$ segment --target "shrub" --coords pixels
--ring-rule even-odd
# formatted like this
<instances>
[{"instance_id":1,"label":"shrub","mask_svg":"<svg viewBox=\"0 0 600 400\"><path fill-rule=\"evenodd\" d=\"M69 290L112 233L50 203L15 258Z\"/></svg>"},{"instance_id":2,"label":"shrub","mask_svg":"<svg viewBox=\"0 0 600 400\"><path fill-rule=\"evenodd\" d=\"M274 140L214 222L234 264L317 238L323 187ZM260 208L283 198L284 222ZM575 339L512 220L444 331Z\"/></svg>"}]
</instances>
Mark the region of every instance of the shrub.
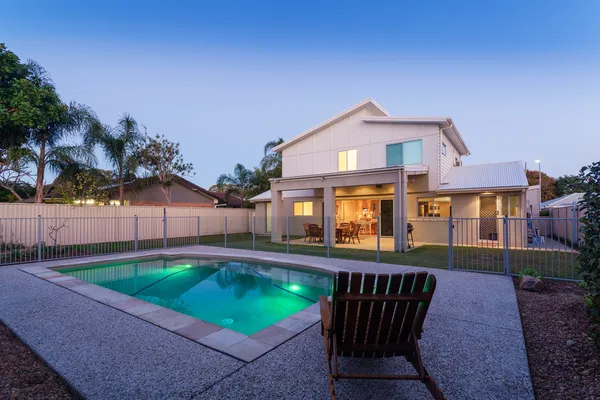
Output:
<instances>
[{"instance_id":1,"label":"shrub","mask_svg":"<svg viewBox=\"0 0 600 400\"><path fill-rule=\"evenodd\" d=\"M580 248L579 259L579 271L588 291L586 302L590 311L590 316L598 322L600 306L600 161L582 168L579 176L585 188L584 196L580 203L585 214L581 221L581 232L583 237L583 241Z\"/></svg>"},{"instance_id":2,"label":"shrub","mask_svg":"<svg viewBox=\"0 0 600 400\"><path fill-rule=\"evenodd\" d=\"M519 279L521 279L522 281L523 276L529 276L534 277L540 279L542 278L542 275L536 270L532 268L526 268L519 271L518 276L519 274Z\"/></svg>"}]
</instances>

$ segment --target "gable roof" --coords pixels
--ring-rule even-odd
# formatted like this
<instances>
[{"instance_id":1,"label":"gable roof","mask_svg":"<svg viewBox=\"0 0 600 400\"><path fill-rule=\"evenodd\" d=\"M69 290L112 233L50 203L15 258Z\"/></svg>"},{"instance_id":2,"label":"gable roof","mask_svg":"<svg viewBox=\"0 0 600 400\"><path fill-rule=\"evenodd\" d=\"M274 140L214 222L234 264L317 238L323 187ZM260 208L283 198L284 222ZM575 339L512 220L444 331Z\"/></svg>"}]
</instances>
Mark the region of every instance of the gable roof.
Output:
<instances>
[{"instance_id":1,"label":"gable roof","mask_svg":"<svg viewBox=\"0 0 600 400\"><path fill-rule=\"evenodd\" d=\"M211 192L199 186L180 176L175 176L174 181L175 182L191 190L202 194L205 196L217 201L220 199ZM130 190L135 189L143 185L148 186L159 183L157 177L147 177L143 178L137 178L124 184L124 190ZM100 188L104 190L113 191L118 190L120 184L117 183L109 185Z\"/></svg>"},{"instance_id":2,"label":"gable roof","mask_svg":"<svg viewBox=\"0 0 600 400\"><path fill-rule=\"evenodd\" d=\"M585 193L572 193L570 194L546 201L541 203L541 208L549 208L567 206L572 206L573 202L578 203L583 197Z\"/></svg>"},{"instance_id":3,"label":"gable roof","mask_svg":"<svg viewBox=\"0 0 600 400\"><path fill-rule=\"evenodd\" d=\"M350 115L365 108L369 108L382 116L389 116L388 112L376 102L373 99L369 98L345 110L331 118L288 140L272 149L275 152L280 152L285 148L319 131L332 125Z\"/></svg>"},{"instance_id":4,"label":"gable roof","mask_svg":"<svg viewBox=\"0 0 600 400\"><path fill-rule=\"evenodd\" d=\"M501 163L452 167L443 179L443 181L438 188L439 192L448 191L498 189L521 188L525 188L529 187L525 172L524 166L522 162L507 162Z\"/></svg>"},{"instance_id":5,"label":"gable roof","mask_svg":"<svg viewBox=\"0 0 600 400\"><path fill-rule=\"evenodd\" d=\"M227 193L226 192L218 191L212 191L211 194L215 196L219 199L219 205L227 205L231 207L242 207L243 203L242 199L232 194L227 195Z\"/></svg>"}]
</instances>

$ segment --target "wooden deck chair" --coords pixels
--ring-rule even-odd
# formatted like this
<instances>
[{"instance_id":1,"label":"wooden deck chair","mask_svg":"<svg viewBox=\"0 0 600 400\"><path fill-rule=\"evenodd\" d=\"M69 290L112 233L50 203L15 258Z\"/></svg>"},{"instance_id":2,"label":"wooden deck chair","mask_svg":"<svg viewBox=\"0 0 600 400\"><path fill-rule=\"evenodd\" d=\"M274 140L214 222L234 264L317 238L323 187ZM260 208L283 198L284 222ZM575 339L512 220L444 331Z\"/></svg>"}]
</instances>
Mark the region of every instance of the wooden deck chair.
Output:
<instances>
[{"instance_id":1,"label":"wooden deck chair","mask_svg":"<svg viewBox=\"0 0 600 400\"><path fill-rule=\"evenodd\" d=\"M365 274L357 273L339 272L335 278L331 303L325 296L320 296L320 308L326 356L328 366L330 390L332 399L336 399L334 381L341 379L419 380L426 385L434 399L446 399L423 365L418 343L421 337L424 320L436 286L435 276L425 272L387 275ZM403 356L416 369L417 375L391 375L345 374L338 372L338 357L371 358L392 357Z\"/></svg>"}]
</instances>

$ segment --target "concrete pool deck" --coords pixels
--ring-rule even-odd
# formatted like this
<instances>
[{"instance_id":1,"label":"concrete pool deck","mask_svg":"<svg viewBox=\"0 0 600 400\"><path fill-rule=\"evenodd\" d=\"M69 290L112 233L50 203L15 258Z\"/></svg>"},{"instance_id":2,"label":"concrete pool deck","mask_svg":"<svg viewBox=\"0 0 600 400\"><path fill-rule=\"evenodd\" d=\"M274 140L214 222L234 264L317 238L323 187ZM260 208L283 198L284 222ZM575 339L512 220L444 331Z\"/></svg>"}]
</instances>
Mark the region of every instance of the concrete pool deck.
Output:
<instances>
[{"instance_id":1,"label":"concrete pool deck","mask_svg":"<svg viewBox=\"0 0 600 400\"><path fill-rule=\"evenodd\" d=\"M322 338L318 323L250 363L244 362L133 316L22 271L16 266L0 267L0 319L80 393L89 399L122 398L179 398L212 399L217 398L328 399L329 394ZM304 256L267 253L199 246L48 262L27 265L53 267L151 255L221 255L310 265L317 268L383 273L428 270L436 275L438 283L420 344L425 365L449 399L534 399L518 309L512 281L509 277ZM340 399L394 398L417 399L430 397L424 385L418 382L372 381L348 381L338 381L336 388ZM401 358L380 360L364 360L342 359L342 368L357 371L408 371L409 365Z\"/></svg>"}]
</instances>

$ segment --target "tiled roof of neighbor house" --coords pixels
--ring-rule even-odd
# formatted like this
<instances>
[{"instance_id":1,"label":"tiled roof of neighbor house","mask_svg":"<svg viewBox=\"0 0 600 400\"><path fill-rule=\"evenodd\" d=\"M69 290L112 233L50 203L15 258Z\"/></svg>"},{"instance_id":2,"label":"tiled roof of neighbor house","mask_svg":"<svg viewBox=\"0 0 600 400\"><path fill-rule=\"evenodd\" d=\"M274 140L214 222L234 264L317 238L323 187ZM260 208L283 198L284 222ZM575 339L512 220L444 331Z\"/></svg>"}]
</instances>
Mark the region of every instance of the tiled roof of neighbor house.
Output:
<instances>
[{"instance_id":1,"label":"tiled roof of neighbor house","mask_svg":"<svg viewBox=\"0 0 600 400\"><path fill-rule=\"evenodd\" d=\"M210 191L211 194L219 199L219 204L226 204L231 207L242 207L243 203L242 199L238 197L231 194L227 196L226 192L212 191Z\"/></svg>"},{"instance_id":2,"label":"tiled roof of neighbor house","mask_svg":"<svg viewBox=\"0 0 600 400\"><path fill-rule=\"evenodd\" d=\"M547 208L567 206L572 206L573 202L579 202L583 197L585 193L573 193L561 197L545 201L541 203L541 208Z\"/></svg>"},{"instance_id":3,"label":"tiled roof of neighbor house","mask_svg":"<svg viewBox=\"0 0 600 400\"><path fill-rule=\"evenodd\" d=\"M500 163L452 167L448 172L444 178L442 184L438 187L438 191L454 191L467 190L488 189L511 188L525 188L529 186L525 173L523 162L507 162L505 163Z\"/></svg>"},{"instance_id":4,"label":"tiled roof of neighbor house","mask_svg":"<svg viewBox=\"0 0 600 400\"><path fill-rule=\"evenodd\" d=\"M305 190L284 191L281 197L287 198L314 197L314 189L309 189ZM248 200L253 203L258 202L271 202L271 192L272 191L268 190Z\"/></svg>"}]
</instances>

